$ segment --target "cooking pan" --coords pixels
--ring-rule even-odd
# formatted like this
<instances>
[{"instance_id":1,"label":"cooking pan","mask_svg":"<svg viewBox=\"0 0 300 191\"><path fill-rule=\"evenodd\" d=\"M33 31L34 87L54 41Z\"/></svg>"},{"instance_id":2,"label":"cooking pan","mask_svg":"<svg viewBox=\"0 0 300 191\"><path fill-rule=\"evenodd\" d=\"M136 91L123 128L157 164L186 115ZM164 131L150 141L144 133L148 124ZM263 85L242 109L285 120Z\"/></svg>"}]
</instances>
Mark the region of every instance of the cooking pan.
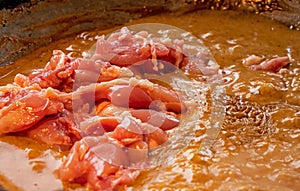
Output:
<instances>
[{"instance_id":1,"label":"cooking pan","mask_svg":"<svg viewBox=\"0 0 300 191\"><path fill-rule=\"evenodd\" d=\"M142 0L112 0L108 1L104 0L91 0L87 1L77 0L66 0L62 1L56 0L51 0L13 1L0 1L1 10L0 15L1 26L0 31L0 66L10 65L17 59L29 53L33 50L57 40L67 37L67 36L98 28L106 29L114 26L118 26L128 22L128 21L164 12L173 12L179 15L189 12L201 9L224 10L228 9L233 10L241 10L255 14L259 14L263 16L270 17L284 24L293 30L300 30L300 0L265 0L257 1L245 0L247 1L235 0L220 1L204 0L200 1L196 0ZM0 191L5 190L0 187Z\"/></svg>"}]
</instances>

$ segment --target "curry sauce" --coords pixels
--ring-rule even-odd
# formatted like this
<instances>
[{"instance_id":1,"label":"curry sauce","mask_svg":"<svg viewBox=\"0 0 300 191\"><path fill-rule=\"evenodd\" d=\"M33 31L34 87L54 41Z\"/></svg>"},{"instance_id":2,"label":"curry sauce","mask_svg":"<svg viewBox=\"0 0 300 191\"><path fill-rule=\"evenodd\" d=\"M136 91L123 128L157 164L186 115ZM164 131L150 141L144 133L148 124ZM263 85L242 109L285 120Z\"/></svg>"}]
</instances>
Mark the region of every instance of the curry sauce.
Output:
<instances>
[{"instance_id":1,"label":"curry sauce","mask_svg":"<svg viewBox=\"0 0 300 191\"><path fill-rule=\"evenodd\" d=\"M198 126L192 133L193 139L179 151L172 156L166 156L164 161L155 168L144 171L133 185L129 185L126 189L131 190L274 190L300 190L300 80L299 76L300 54L300 33L267 18L242 12L226 11L198 11L182 15L172 14L162 14L133 21L127 24L132 25L140 23L162 23L175 26L191 33L202 40L224 72L221 79L225 93L222 98L225 110L224 120L220 122L221 126L212 143L208 145L203 144L208 131L211 114L207 111L200 117ZM61 158L65 153L53 148L47 147L27 138L12 136L1 136L0 141L1 162L0 167L0 183L9 190L58 190L64 188L70 191L74 186L63 185L55 176L55 169L59 166ZM49 59L53 49L60 49L74 57L81 56L83 51L88 51L96 41L97 36L110 33L116 29L110 29L106 31L88 31L75 36L57 41L46 47L41 48L18 60L12 65L3 67L1 71L0 84L4 85L12 82L14 76L18 73L27 74L34 69L43 67ZM246 67L242 63L244 59L251 55L255 55L267 58L272 58L276 56L285 56L289 53L294 60L286 68L282 69L277 73L266 71L253 71ZM204 97L208 111L211 105L209 97ZM206 88L198 92L211 93ZM174 136L181 136L175 132ZM197 79L197 75L192 78Z\"/></svg>"}]
</instances>

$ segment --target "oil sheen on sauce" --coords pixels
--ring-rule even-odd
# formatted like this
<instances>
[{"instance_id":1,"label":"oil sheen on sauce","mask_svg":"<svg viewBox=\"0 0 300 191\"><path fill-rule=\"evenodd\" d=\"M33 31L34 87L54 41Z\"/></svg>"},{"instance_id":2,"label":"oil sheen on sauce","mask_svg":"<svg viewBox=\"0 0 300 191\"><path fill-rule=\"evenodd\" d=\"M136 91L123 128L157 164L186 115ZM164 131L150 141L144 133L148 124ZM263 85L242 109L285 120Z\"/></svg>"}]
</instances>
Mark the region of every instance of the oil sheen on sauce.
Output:
<instances>
[{"instance_id":1,"label":"oil sheen on sauce","mask_svg":"<svg viewBox=\"0 0 300 191\"><path fill-rule=\"evenodd\" d=\"M143 23L163 23L175 26L190 32L203 41L225 73L222 79L226 94L223 98L226 111L222 127L213 141L209 146L203 146L203 141L208 133L207 122L212 119L205 115L199 120L199 126L193 133L193 138L186 146L172 156L168 156L161 165L148 171L143 172L134 184L128 186L126 190L274 190L300 190L300 70L300 33L289 29L279 23L257 15L250 15L242 12L220 11L200 11L181 15L163 14L150 17L128 23L128 25ZM62 188L62 184L56 179L53 172L58 166L63 153L25 138L5 136L0 138L0 182L11 190L57 190ZM0 85L11 82L16 73L29 73L32 69L43 67L49 59L53 49L61 49L73 56L81 56L82 51L86 51L94 44L96 36L109 33L115 29L110 29L106 31L93 31L85 32L77 36L58 41L46 47L41 48L17 61L12 65L1 69ZM252 54L268 58L290 54L294 60L289 66L276 73L265 71L253 71L242 65L242 60Z\"/></svg>"}]
</instances>

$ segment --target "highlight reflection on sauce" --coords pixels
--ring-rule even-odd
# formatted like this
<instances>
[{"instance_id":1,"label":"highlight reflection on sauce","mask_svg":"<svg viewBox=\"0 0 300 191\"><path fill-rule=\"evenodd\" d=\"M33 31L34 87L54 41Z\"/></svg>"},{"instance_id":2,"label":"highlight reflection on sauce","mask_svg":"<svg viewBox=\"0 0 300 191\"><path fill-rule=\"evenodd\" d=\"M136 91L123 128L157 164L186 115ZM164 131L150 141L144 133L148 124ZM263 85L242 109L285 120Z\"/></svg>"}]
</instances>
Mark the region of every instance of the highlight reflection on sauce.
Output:
<instances>
[{"instance_id":1,"label":"highlight reflection on sauce","mask_svg":"<svg viewBox=\"0 0 300 191\"><path fill-rule=\"evenodd\" d=\"M60 165L60 160L55 159L50 150L42 151L39 156L31 156L32 150L37 148L28 148L24 149L8 143L0 141L0 156L1 160L0 167L0 176L4 176L6 181L10 184L14 185L15 189L10 190L33 190L31 191L40 190L60 190L62 187L62 183L55 178L53 171ZM16 138L11 137L12 140Z\"/></svg>"}]
</instances>

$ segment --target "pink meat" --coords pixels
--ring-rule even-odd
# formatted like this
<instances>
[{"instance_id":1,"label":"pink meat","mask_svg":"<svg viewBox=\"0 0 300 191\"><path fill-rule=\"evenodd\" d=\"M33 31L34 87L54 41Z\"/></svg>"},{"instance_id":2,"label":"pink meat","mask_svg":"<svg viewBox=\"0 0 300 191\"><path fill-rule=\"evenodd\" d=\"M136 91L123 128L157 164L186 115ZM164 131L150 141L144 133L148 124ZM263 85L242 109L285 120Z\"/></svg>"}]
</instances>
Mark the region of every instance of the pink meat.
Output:
<instances>
[{"instance_id":1,"label":"pink meat","mask_svg":"<svg viewBox=\"0 0 300 191\"><path fill-rule=\"evenodd\" d=\"M103 117L95 116L86 119L80 123L80 129L82 132L83 136L100 136L104 134L106 133L104 132L110 132L114 131L116 127L120 124L119 120L115 117Z\"/></svg>"},{"instance_id":2,"label":"pink meat","mask_svg":"<svg viewBox=\"0 0 300 191\"><path fill-rule=\"evenodd\" d=\"M133 182L137 177L142 169L147 168L148 151L157 147L165 143L168 138L167 134L159 128L149 124L139 123L130 117L124 117L116 126L114 130L101 136L91 133L92 137L87 135L82 139L74 144L68 156L64 160L58 171L58 177L66 182L77 183L91 187L94 190L114 190L119 187ZM102 123L101 118L97 118L97 123ZM111 117L107 120L112 121L112 117Z\"/></svg>"},{"instance_id":3,"label":"pink meat","mask_svg":"<svg viewBox=\"0 0 300 191\"><path fill-rule=\"evenodd\" d=\"M60 148L64 149L68 149L77 141L81 139L81 137L79 129L77 129L76 125L73 121L72 117L66 112L68 111L66 111L54 116L46 117L44 118L32 127L24 132L24 133L27 137L31 138L48 145L58 146Z\"/></svg>"},{"instance_id":4,"label":"pink meat","mask_svg":"<svg viewBox=\"0 0 300 191\"><path fill-rule=\"evenodd\" d=\"M144 142L146 146L147 149L151 149L156 148L156 147L161 145L167 141L168 137L166 133L161 129L158 127L145 123L139 123L134 120L134 119L127 117L125 117L121 122L115 129L114 131L109 133L108 135L116 140L118 140L121 144L125 146L134 145L135 143L139 143Z\"/></svg>"},{"instance_id":5,"label":"pink meat","mask_svg":"<svg viewBox=\"0 0 300 191\"><path fill-rule=\"evenodd\" d=\"M101 137L85 137L80 141L76 142L72 148L67 158L65 158L62 165L58 171L59 178L66 182L71 182L78 183L83 185L87 185L94 190L114 190L119 187L133 182L139 174L141 172L139 170L124 168L129 166L130 162L127 154L121 145L103 136Z\"/></svg>"},{"instance_id":6,"label":"pink meat","mask_svg":"<svg viewBox=\"0 0 300 191\"><path fill-rule=\"evenodd\" d=\"M29 92L28 94L21 98L14 101L10 104L8 106L4 107L0 110L0 134L5 134L11 132L15 132L24 130L29 128L35 124L39 121L45 116L55 114L62 111L64 107L62 103L58 102L54 102L49 99L39 92Z\"/></svg>"},{"instance_id":7,"label":"pink meat","mask_svg":"<svg viewBox=\"0 0 300 191\"><path fill-rule=\"evenodd\" d=\"M165 131L165 130L169 130L174 128L178 126L180 122L180 121L176 116L175 114L170 112L166 113L149 109L134 109L128 110L124 108L119 107L115 105L111 104L111 102L102 102L96 106L97 108L97 115L104 116L114 116L114 115L119 113L120 112L129 111L132 116L136 118L141 120L141 122L150 124L151 125L158 127Z\"/></svg>"},{"instance_id":8,"label":"pink meat","mask_svg":"<svg viewBox=\"0 0 300 191\"><path fill-rule=\"evenodd\" d=\"M167 133L158 127L150 125L151 124L143 123L141 127L143 129L144 137L144 141L148 144L148 148L150 149L154 149L158 147L159 146L163 145L168 139L168 137Z\"/></svg>"},{"instance_id":9,"label":"pink meat","mask_svg":"<svg viewBox=\"0 0 300 191\"><path fill-rule=\"evenodd\" d=\"M213 60L210 57L208 53L199 53L195 55L190 55L189 57L185 59L181 66L181 68L188 72L188 73L201 74L207 76L218 74L219 69L220 69L218 64Z\"/></svg>"},{"instance_id":10,"label":"pink meat","mask_svg":"<svg viewBox=\"0 0 300 191\"><path fill-rule=\"evenodd\" d=\"M3 134L22 131L28 129L37 123L45 117L51 115L55 115L63 111L65 107L69 104L69 101L65 99L67 94L51 88L41 89L39 85L35 84L31 86L25 87L23 88L17 85L12 85L2 86L0 89L1 94L0 97L0 134Z\"/></svg>"},{"instance_id":11,"label":"pink meat","mask_svg":"<svg viewBox=\"0 0 300 191\"><path fill-rule=\"evenodd\" d=\"M208 55L200 54L193 56L185 55L183 51L183 41L179 40L172 41L172 45L165 43L158 39L151 39L151 35L144 31L138 33L134 33L123 27L119 32L113 33L106 39L102 37L97 40L95 54L90 58L70 58L59 50L54 50L53 55L45 68L33 71L29 76L19 74L15 78L14 83L0 88L0 134L13 133L17 132L49 145L57 145L62 148L71 148L69 154L64 158L61 166L58 170L58 176L63 182L85 184L93 190L115 190L134 181L142 169L146 168L149 150L157 148L167 142L169 136L165 131L177 127L180 121L175 117L185 113L187 109L183 102L183 98L173 90L146 80L140 81L135 78L116 79L120 77L132 77L134 72L126 67L138 63L137 67L130 68L140 73L157 73L172 72L179 67L185 71L207 75L212 75L217 73L219 69L218 65L210 60ZM122 108L122 115L114 114L115 108ZM109 105L114 106L114 109L109 109ZM99 116L93 116L96 111Z\"/></svg>"},{"instance_id":12,"label":"pink meat","mask_svg":"<svg viewBox=\"0 0 300 191\"><path fill-rule=\"evenodd\" d=\"M178 126L180 121L175 117L171 115L169 115L165 113L153 110L143 109L139 109L141 110L134 110L130 111L131 115L136 118L140 119L143 123L147 123L152 125L153 126L161 128L163 130L169 130L174 128Z\"/></svg>"},{"instance_id":13,"label":"pink meat","mask_svg":"<svg viewBox=\"0 0 300 191\"><path fill-rule=\"evenodd\" d=\"M14 78L15 83L22 87L30 86L34 84L38 84L42 88L46 88L50 87L66 92L70 92L82 85L87 85L87 84L105 81L109 81L117 78L123 75L131 75L128 69L112 65L109 62L105 62L100 60L94 61L90 59L77 58L73 59L70 58L61 51L59 50L54 50L51 59L43 69L39 69L32 72L28 77L20 74L16 75L15 80ZM75 82L76 87L73 86Z\"/></svg>"},{"instance_id":14,"label":"pink meat","mask_svg":"<svg viewBox=\"0 0 300 191\"><path fill-rule=\"evenodd\" d=\"M140 36L134 36L127 28L123 28L118 32L113 34L106 40L104 36L98 39L96 46L96 50L94 56L93 54L93 59L99 60L108 61L113 64L120 66L128 66L145 60L151 56L151 46L147 43L145 38Z\"/></svg>"},{"instance_id":15,"label":"pink meat","mask_svg":"<svg viewBox=\"0 0 300 191\"><path fill-rule=\"evenodd\" d=\"M31 84L36 83L40 85L42 88L46 88L50 87L55 88L59 88L60 85L73 75L75 70L78 66L78 62L72 62L70 58L61 51L59 50L53 50L53 55L50 60L47 64L44 69L41 69L33 71L29 76L30 85Z\"/></svg>"},{"instance_id":16,"label":"pink meat","mask_svg":"<svg viewBox=\"0 0 300 191\"><path fill-rule=\"evenodd\" d=\"M41 89L39 85L35 85L29 86L24 88L16 84L8 84L5 86L0 86L0 109L1 109L5 106L7 106L16 100L17 100L25 96L29 93L37 92L41 91Z\"/></svg>"},{"instance_id":17,"label":"pink meat","mask_svg":"<svg viewBox=\"0 0 300 191\"><path fill-rule=\"evenodd\" d=\"M22 88L18 86L10 84L9 84L5 86L1 86L0 89L0 109L4 107L5 106L6 106L11 103L16 96L17 95L18 95Z\"/></svg>"},{"instance_id":18,"label":"pink meat","mask_svg":"<svg viewBox=\"0 0 300 191\"><path fill-rule=\"evenodd\" d=\"M115 105L119 106L135 108L148 108L150 105L152 101L151 97L143 90L140 88L136 86L124 85L116 85L110 88L110 92L108 95L109 100Z\"/></svg>"},{"instance_id":19,"label":"pink meat","mask_svg":"<svg viewBox=\"0 0 300 191\"><path fill-rule=\"evenodd\" d=\"M143 139L143 132L140 125L137 122L132 119L128 117L125 117L121 122L115 129L114 131L109 134L109 136L119 141L125 146L129 145L136 142L144 140Z\"/></svg>"},{"instance_id":20,"label":"pink meat","mask_svg":"<svg viewBox=\"0 0 300 191\"><path fill-rule=\"evenodd\" d=\"M291 62L289 57L287 56L283 56L285 57L279 57L271 59L272 60L265 61L258 65L252 65L251 64L250 69L255 70L265 70L272 71L276 73L277 72L282 68L289 64Z\"/></svg>"},{"instance_id":21,"label":"pink meat","mask_svg":"<svg viewBox=\"0 0 300 191\"><path fill-rule=\"evenodd\" d=\"M150 34L144 31L137 33L131 32L128 28L124 27L118 32L111 34L106 40L104 36L100 37L96 44L96 50L93 59L106 61L119 66L129 66L134 64L136 68L140 65L144 66L142 68L138 68L139 71L143 70L143 72L150 73L157 71L171 72L173 70L167 63L169 63L177 67L181 68L190 73L195 73L205 75L209 75L218 74L219 66L215 61L211 59L209 53L200 53L196 55L188 55L183 50L184 41L176 39L172 41L172 45L164 43L161 39L152 39Z\"/></svg>"},{"instance_id":22,"label":"pink meat","mask_svg":"<svg viewBox=\"0 0 300 191\"><path fill-rule=\"evenodd\" d=\"M182 113L186 111L186 106L182 102L182 97L175 91L159 85L149 82L149 85L143 84L137 84L136 86L130 85L129 81L120 81L116 80L108 83L96 83L85 86L82 86L72 93L72 98L75 106L81 108L84 103L93 103L96 101L105 99L110 101L115 105L129 108L142 109L148 109L165 110L177 113Z\"/></svg>"},{"instance_id":23,"label":"pink meat","mask_svg":"<svg viewBox=\"0 0 300 191\"><path fill-rule=\"evenodd\" d=\"M126 75L130 76L131 72L126 68L121 68L118 66L112 65L111 63L102 61L103 60L96 60L96 61L89 59L76 59L76 62L78 62L79 67L77 68L75 76L75 85L78 87L74 87L74 89L78 89L76 88L83 85L87 85L91 83L110 81L117 78L122 76L122 75L126 76Z\"/></svg>"},{"instance_id":24,"label":"pink meat","mask_svg":"<svg viewBox=\"0 0 300 191\"><path fill-rule=\"evenodd\" d=\"M183 41L175 40L172 47L169 46L158 40L150 40L150 34L144 31L135 34L131 32L128 28L124 27L118 32L111 34L106 40L104 36L100 37L96 44L96 50L93 59L107 61L113 64L120 66L129 66L135 64L140 64L150 59L154 60L159 60L166 61L174 65L179 66L182 61L184 57L182 50Z\"/></svg>"}]
</instances>

